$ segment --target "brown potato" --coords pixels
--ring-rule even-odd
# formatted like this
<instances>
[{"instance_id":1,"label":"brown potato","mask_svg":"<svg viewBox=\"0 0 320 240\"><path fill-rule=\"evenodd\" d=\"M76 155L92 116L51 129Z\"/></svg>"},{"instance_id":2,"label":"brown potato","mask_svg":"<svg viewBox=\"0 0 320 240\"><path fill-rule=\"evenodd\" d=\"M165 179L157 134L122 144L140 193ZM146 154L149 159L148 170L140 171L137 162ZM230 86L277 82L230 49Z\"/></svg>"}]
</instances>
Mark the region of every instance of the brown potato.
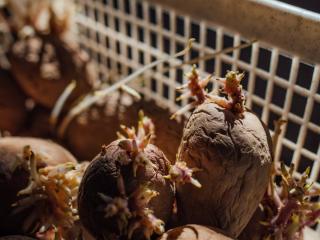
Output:
<instances>
[{"instance_id":1,"label":"brown potato","mask_svg":"<svg viewBox=\"0 0 320 240\"><path fill-rule=\"evenodd\" d=\"M221 231L211 228L200 225L190 224L191 225L187 225L175 228L170 230L161 236L158 240L230 240L232 239L228 237L221 233Z\"/></svg>"},{"instance_id":2,"label":"brown potato","mask_svg":"<svg viewBox=\"0 0 320 240\"><path fill-rule=\"evenodd\" d=\"M18 82L27 95L33 98L35 102L45 107L52 108L68 84L73 80L77 81L77 85L66 103L70 103L78 97L91 90L96 81L95 72L86 53L79 48L79 46L69 42L63 41L53 36L49 35L42 37L32 37L18 41L14 43L8 54L8 58L11 65L12 74L15 76Z\"/></svg>"},{"instance_id":3,"label":"brown potato","mask_svg":"<svg viewBox=\"0 0 320 240\"><path fill-rule=\"evenodd\" d=\"M134 177L132 163L127 164L130 160L129 153L119 146L119 140L113 142L102 150L89 165L84 175L80 186L78 198L78 204L80 219L84 227L94 236L98 239L103 237L117 236L121 235L116 219L112 217L107 219L103 210L108 206L99 196L100 192L109 198L114 199L120 195L119 184L119 177L123 178L126 195L131 197L140 185L148 184L148 188L156 191L160 194L153 198L148 205L154 211L154 215L165 222L169 220L172 211L173 203L173 191L172 186L162 177L168 174L169 168L169 162L161 151L155 146L149 143L144 151L146 155L155 166L138 167L136 177ZM129 199L129 207L130 211L136 206L131 204Z\"/></svg>"},{"instance_id":4,"label":"brown potato","mask_svg":"<svg viewBox=\"0 0 320 240\"><path fill-rule=\"evenodd\" d=\"M12 215L12 204L18 200L17 193L28 185L29 179L29 170L26 169L25 164L25 159L23 159L23 149L26 145L30 145L37 158L41 157L44 163L38 165L41 167L48 165L56 165L60 163L71 162L76 162L76 159L66 150L60 146L52 142L42 139L19 137L7 137L3 138L0 138L0 191L1 195L0 202L0 219L5 219L5 221L0 221L0 235L17 234L22 232L21 227L24 217L28 215L28 211L23 211L16 215Z\"/></svg>"},{"instance_id":5,"label":"brown potato","mask_svg":"<svg viewBox=\"0 0 320 240\"><path fill-rule=\"evenodd\" d=\"M22 128L25 123L27 116L27 110L25 104L26 97L8 70L2 69L0 67L0 128L1 131L7 131L12 134L16 134Z\"/></svg>"},{"instance_id":6,"label":"brown potato","mask_svg":"<svg viewBox=\"0 0 320 240\"><path fill-rule=\"evenodd\" d=\"M237 118L234 113L208 101L198 106L190 117L185 127L179 151L178 159L186 161L189 167L195 167L202 170L195 173L195 178L199 180L202 185L200 189L188 185L178 186L177 202L179 218L182 223L193 223L213 226L223 230L232 237L237 238L252 216L263 196L267 187L272 157L272 151L270 134L258 117L249 111L245 111L242 118Z\"/></svg>"},{"instance_id":7,"label":"brown potato","mask_svg":"<svg viewBox=\"0 0 320 240\"><path fill-rule=\"evenodd\" d=\"M134 101L132 97L125 93L116 92L108 97L104 106L91 108L72 122L67 129L65 137L66 144L72 153L80 160L88 160L93 158L100 149L103 144L108 144L118 137L116 134L119 129L119 124L130 126L135 124L138 111L141 109L151 118L155 125L155 135L154 144L162 150L170 162L174 162L182 135L183 123L180 123L175 120L170 120L170 112L158 106L152 101L142 101L140 102Z\"/></svg>"}]
</instances>

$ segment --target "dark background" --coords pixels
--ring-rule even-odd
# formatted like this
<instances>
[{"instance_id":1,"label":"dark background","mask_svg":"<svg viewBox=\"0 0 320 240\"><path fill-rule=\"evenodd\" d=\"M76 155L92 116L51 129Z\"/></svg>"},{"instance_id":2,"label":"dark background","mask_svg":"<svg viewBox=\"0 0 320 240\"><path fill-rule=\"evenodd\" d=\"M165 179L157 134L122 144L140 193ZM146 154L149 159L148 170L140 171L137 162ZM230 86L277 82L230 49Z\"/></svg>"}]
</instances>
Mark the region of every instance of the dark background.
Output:
<instances>
[{"instance_id":1,"label":"dark background","mask_svg":"<svg viewBox=\"0 0 320 240\"><path fill-rule=\"evenodd\" d=\"M315 12L320 13L320 0L277 0L279 1L294 5L299 7L307 9Z\"/></svg>"}]
</instances>

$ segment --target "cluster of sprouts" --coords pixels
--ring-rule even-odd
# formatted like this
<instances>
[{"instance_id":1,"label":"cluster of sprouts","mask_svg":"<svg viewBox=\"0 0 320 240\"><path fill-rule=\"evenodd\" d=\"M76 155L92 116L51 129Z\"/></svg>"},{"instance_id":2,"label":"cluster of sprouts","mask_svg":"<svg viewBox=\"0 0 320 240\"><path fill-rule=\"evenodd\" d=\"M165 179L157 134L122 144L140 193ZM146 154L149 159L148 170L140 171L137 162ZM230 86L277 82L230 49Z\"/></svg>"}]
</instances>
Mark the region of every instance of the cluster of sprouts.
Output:
<instances>
[{"instance_id":1,"label":"cluster of sprouts","mask_svg":"<svg viewBox=\"0 0 320 240\"><path fill-rule=\"evenodd\" d=\"M139 217L137 219L129 229L128 237L131 238L133 233L136 229L143 228L143 234L146 239L150 239L150 238L154 232L160 235L164 233L164 222L160 219L158 218L154 215L152 210L148 208L144 208L137 217Z\"/></svg>"},{"instance_id":2,"label":"cluster of sprouts","mask_svg":"<svg viewBox=\"0 0 320 240\"><path fill-rule=\"evenodd\" d=\"M219 82L223 84L222 90L227 96L226 98L211 94L209 94L206 88L212 77L210 74L207 78L201 79L195 65L193 65L191 71L186 76L189 82L176 89L179 91L185 92L176 100L179 100L193 98L193 101L189 104L182 108L171 117L174 118L178 115L180 115L190 110L207 101L213 102L224 108L229 110L241 116L245 110L245 96L243 92L241 82L245 74L232 71L228 71L225 78L215 79Z\"/></svg>"},{"instance_id":3,"label":"cluster of sprouts","mask_svg":"<svg viewBox=\"0 0 320 240\"><path fill-rule=\"evenodd\" d=\"M187 168L186 162L182 161L177 161L174 165L170 166L169 175L164 177L168 179L169 179L176 184L181 184L190 183L196 187L201 188L201 185L199 181L192 177L193 173L194 172L199 170L195 168L192 169L188 167Z\"/></svg>"},{"instance_id":4,"label":"cluster of sprouts","mask_svg":"<svg viewBox=\"0 0 320 240\"><path fill-rule=\"evenodd\" d=\"M126 233L130 218L132 217L131 210L130 212L129 207L128 198L125 196L118 197L112 198L107 196L102 193L98 193L101 199L103 200L106 207L104 209L104 216L106 219L111 218L115 218L121 235L125 235Z\"/></svg>"},{"instance_id":5,"label":"cluster of sprouts","mask_svg":"<svg viewBox=\"0 0 320 240\"><path fill-rule=\"evenodd\" d=\"M133 221L128 230L128 236L130 240L135 230L142 228L145 239L149 239L154 232L161 235L164 231L164 222L156 217L151 209L148 208L149 202L155 197L160 194L156 191L152 190L146 185L140 185L130 197L133 210Z\"/></svg>"},{"instance_id":6,"label":"cluster of sprouts","mask_svg":"<svg viewBox=\"0 0 320 240\"><path fill-rule=\"evenodd\" d=\"M227 95L227 99L223 98L213 98L213 102L214 101L219 105L234 112L236 114L242 114L245 110L245 96L243 92L241 82L244 78L244 74L232 71L228 71L225 78L221 78L217 80L223 84L223 92Z\"/></svg>"},{"instance_id":7,"label":"cluster of sprouts","mask_svg":"<svg viewBox=\"0 0 320 240\"><path fill-rule=\"evenodd\" d=\"M158 192L151 189L146 185L139 185L137 189L128 197L125 190L124 181L121 174L118 178L118 189L120 196L112 198L105 195L101 193L99 193L100 198L104 201L105 205L104 212L104 218L114 218L117 223L118 228L121 235L127 236L128 239L131 239L133 235L136 230L141 230L143 234L146 239L150 239L153 233L162 234L164 231L164 222L156 217L153 213L153 211L147 206L153 198L159 195Z\"/></svg>"},{"instance_id":8,"label":"cluster of sprouts","mask_svg":"<svg viewBox=\"0 0 320 240\"><path fill-rule=\"evenodd\" d=\"M141 110L139 113L139 119L137 132L134 127L130 128L122 125L120 126L126 135L126 136L118 132L119 142L119 146L123 149L127 151L130 156L130 160L132 160L133 168L133 174L135 178L137 170L140 167L152 166L153 167L154 165L145 154L144 150L150 142L153 137L154 139L154 126L150 118L146 117Z\"/></svg>"},{"instance_id":9,"label":"cluster of sprouts","mask_svg":"<svg viewBox=\"0 0 320 240\"><path fill-rule=\"evenodd\" d=\"M301 239L304 227L310 227L320 221L320 204L317 202L312 202L311 197L320 197L320 190L312 187L312 183L308 183L307 181L310 171L309 167L302 175L300 179L298 179L293 176L294 172L294 165L292 164L288 170L282 162L280 169L281 183L278 187L274 182L273 193L266 196L262 203L266 219L264 219L261 223L267 227L267 233L264 239L272 239L295 240Z\"/></svg>"},{"instance_id":10,"label":"cluster of sprouts","mask_svg":"<svg viewBox=\"0 0 320 240\"><path fill-rule=\"evenodd\" d=\"M196 65L193 65L191 70L190 72L186 74L187 80L188 78L188 83L176 89L181 91L182 90L186 89L190 90L186 92L179 97L178 100L181 100L185 98L194 97L197 104L200 104L204 102L208 97L207 90L206 92L205 88L209 82L212 76L210 74L207 78L203 79L200 79L199 73L196 69Z\"/></svg>"},{"instance_id":11,"label":"cluster of sprouts","mask_svg":"<svg viewBox=\"0 0 320 240\"><path fill-rule=\"evenodd\" d=\"M71 162L40 168L37 167L39 163L38 163L34 153L29 146L26 146L24 150L24 158L28 160L28 165L30 173L29 183L27 187L18 192L18 196L22 198L13 204L13 215L30 208L31 212L25 221L23 227L25 232L34 233L41 239L48 240L53 240L52 236L62 236L58 239L64 239L65 235L73 226L76 220L78 220L77 205L77 200L78 188L84 172L87 166L87 163L78 164Z\"/></svg>"},{"instance_id":12,"label":"cluster of sprouts","mask_svg":"<svg viewBox=\"0 0 320 240\"><path fill-rule=\"evenodd\" d=\"M313 183L307 181L310 173L310 168L307 168L303 174L299 178L294 176L294 166L292 163L288 169L282 161L279 165L273 164L271 171L268 189L261 204L263 215L261 223L265 227L266 231L263 231L261 238L265 240L275 240L279 239L288 240L298 240L302 238L303 234L303 229L306 227L310 227L320 221L320 203L311 201L315 197L320 197L320 190L313 187ZM282 131L281 127L287 122L282 119L275 121L275 129L273 137L273 151L275 152L277 147L280 142L279 137ZM277 176L281 178L281 182L277 185L276 178Z\"/></svg>"}]
</instances>

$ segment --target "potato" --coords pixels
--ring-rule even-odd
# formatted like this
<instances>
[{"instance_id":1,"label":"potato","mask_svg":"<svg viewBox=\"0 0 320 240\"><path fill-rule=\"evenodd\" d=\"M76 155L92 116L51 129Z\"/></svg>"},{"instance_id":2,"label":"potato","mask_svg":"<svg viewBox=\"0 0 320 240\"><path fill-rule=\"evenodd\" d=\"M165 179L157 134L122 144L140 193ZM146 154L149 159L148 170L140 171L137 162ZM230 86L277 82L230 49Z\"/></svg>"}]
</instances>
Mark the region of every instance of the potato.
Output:
<instances>
[{"instance_id":1,"label":"potato","mask_svg":"<svg viewBox=\"0 0 320 240\"><path fill-rule=\"evenodd\" d=\"M191 225L187 225L175 228L170 230L161 236L158 240L230 240L232 239L224 235L218 230L200 225L190 224Z\"/></svg>"},{"instance_id":2,"label":"potato","mask_svg":"<svg viewBox=\"0 0 320 240\"><path fill-rule=\"evenodd\" d=\"M217 227L223 230L234 239L238 236L251 218L266 190L268 182L272 157L272 151L270 134L258 117L249 111L243 111L243 117L240 117L230 110L209 101L205 101L197 107L190 117L184 129L183 136L179 150L178 159L186 161L189 167L195 167L202 170L194 174L201 184L203 188L197 189L189 185L178 186L178 212L181 223L194 223Z\"/></svg>"},{"instance_id":3,"label":"potato","mask_svg":"<svg viewBox=\"0 0 320 240\"><path fill-rule=\"evenodd\" d=\"M29 179L29 171L25 167L25 159L23 159L23 149L26 145L30 145L36 156L36 158L41 158L43 161L42 165L39 163L38 167L51 166L67 162L76 162L75 158L66 150L60 146L52 142L42 139L19 137L6 137L4 138L0 138L0 191L1 195L0 202L0 219L5 219L5 221L0 221L0 236L3 235L22 233L21 227L24 219L29 214L28 211L23 211L15 215L12 215L12 204L18 201L17 193L28 185Z\"/></svg>"},{"instance_id":4,"label":"potato","mask_svg":"<svg viewBox=\"0 0 320 240\"><path fill-rule=\"evenodd\" d=\"M144 202L147 197L135 198L140 194L139 190L144 190L143 186L148 188L151 192L156 191L160 194L153 197L149 203L147 200L147 206L153 210L155 216L165 222L169 220L172 211L173 203L173 190L171 185L164 180L163 176L168 174L169 168L169 162L159 148L149 143L144 150L145 156L151 161L153 166L148 164L143 167L138 167L134 177L134 164L131 160L131 154L119 146L121 140L117 140L106 146L102 150L89 165L85 173L79 189L78 204L80 219L84 227L94 236L98 239L105 237L112 237L116 238L122 235L121 226L118 215L107 218L104 209L108 209L116 199L123 195L128 196L128 208L131 213L140 211L138 199ZM140 226L139 231L134 231L134 238L140 238L145 226ZM129 226L133 226L132 223L141 217L134 217L129 219ZM104 198L109 199L109 203L104 202ZM130 227L123 227L129 231ZM99 195L104 194L103 198Z\"/></svg>"},{"instance_id":5,"label":"potato","mask_svg":"<svg viewBox=\"0 0 320 240\"><path fill-rule=\"evenodd\" d=\"M8 53L8 58L11 65L11 69L12 73L16 78L18 82L27 95L33 98L35 102L45 107L52 108L66 87L72 80L76 81L77 85L66 103L70 103L78 97L91 90L96 81L95 72L87 54L79 48L76 44L61 40L54 36L49 35L41 37L35 36L15 42Z\"/></svg>"},{"instance_id":6,"label":"potato","mask_svg":"<svg viewBox=\"0 0 320 240\"><path fill-rule=\"evenodd\" d=\"M25 104L26 97L17 84L12 76L8 70L2 69L0 67L0 128L1 131L7 131L13 134L18 133L25 123L27 116L27 110Z\"/></svg>"},{"instance_id":7,"label":"potato","mask_svg":"<svg viewBox=\"0 0 320 240\"><path fill-rule=\"evenodd\" d=\"M180 123L175 120L170 120L170 112L156 105L156 103L152 101L146 101L136 102L132 97L125 93L115 92L106 99L106 104L100 107L94 106L71 122L66 132L65 139L66 144L72 153L80 160L87 160L92 159L99 150L103 144L108 144L114 140L117 136L116 134L119 129L119 124L130 126L135 124L136 120L135 117L140 109L141 109L151 118L155 125L155 134L156 136L153 143L161 149L169 160L169 161L174 163L182 135L183 123Z\"/></svg>"}]
</instances>

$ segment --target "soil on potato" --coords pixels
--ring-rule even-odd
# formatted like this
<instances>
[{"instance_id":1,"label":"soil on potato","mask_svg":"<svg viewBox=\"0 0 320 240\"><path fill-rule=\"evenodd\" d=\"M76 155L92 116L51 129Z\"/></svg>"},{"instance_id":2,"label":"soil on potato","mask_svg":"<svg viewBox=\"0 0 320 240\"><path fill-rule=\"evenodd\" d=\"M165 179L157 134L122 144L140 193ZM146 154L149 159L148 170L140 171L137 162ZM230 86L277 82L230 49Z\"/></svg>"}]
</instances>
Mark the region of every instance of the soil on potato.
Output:
<instances>
[{"instance_id":1,"label":"soil on potato","mask_svg":"<svg viewBox=\"0 0 320 240\"><path fill-rule=\"evenodd\" d=\"M166 110L158 106L152 101L135 101L132 97L125 93L116 92L108 97L105 102L105 105L98 107L93 107L71 122L66 132L65 139L66 144L72 153L80 160L91 160L100 150L102 145L107 145L117 139L117 133L120 129L121 124L129 127L134 126L136 127L138 120L137 116L140 109L144 111L146 116L150 117L154 123L156 137L153 143L162 150L171 163L175 162L176 156L182 135L183 127L183 123L180 123L175 120L170 120L171 114L169 110Z\"/></svg>"},{"instance_id":2,"label":"soil on potato","mask_svg":"<svg viewBox=\"0 0 320 240\"><path fill-rule=\"evenodd\" d=\"M16 78L23 90L39 104L46 107L51 108L55 105L56 101L69 83L74 80L78 83L67 102L69 104L81 95L90 91L97 80L95 70L90 62L87 54L76 45L72 43L63 41L51 35L39 37L31 37L14 43L7 55L11 66L12 73Z\"/></svg>"},{"instance_id":3,"label":"soil on potato","mask_svg":"<svg viewBox=\"0 0 320 240\"><path fill-rule=\"evenodd\" d=\"M232 112L221 108L215 104L206 102L198 107L190 117L185 127L179 151L179 159L186 161L189 167L195 167L202 170L195 173L195 176L203 186L199 189L187 184L182 186L178 186L178 213L182 224L191 223L213 226L223 230L232 237L237 237L246 225L257 208L267 188L272 156L271 138L269 133L259 119L251 112L244 112L244 119L237 119Z\"/></svg>"},{"instance_id":4,"label":"soil on potato","mask_svg":"<svg viewBox=\"0 0 320 240\"><path fill-rule=\"evenodd\" d=\"M166 222L169 220L172 211L173 201L173 190L171 185L162 176L167 175L169 170L169 162L164 155L156 146L149 144L145 149L145 153L151 161L157 167L148 166L145 168L139 167L137 171L137 176L133 177L133 171L132 164L123 164L130 160L127 152L118 146L118 140L109 145L91 162L86 171L80 186L78 198L80 219L82 223L90 233L100 239L102 235L108 236L110 233L119 234L115 219L111 218L105 218L103 210L106 205L98 194L101 193L112 198L120 195L117 185L117 179L121 173L124 180L126 195L129 196L136 190L139 185L149 183L148 187L159 192L159 195L152 199L150 203L150 208L154 211L154 215Z\"/></svg>"},{"instance_id":5,"label":"soil on potato","mask_svg":"<svg viewBox=\"0 0 320 240\"><path fill-rule=\"evenodd\" d=\"M27 110L25 104L26 97L18 85L13 77L8 70L2 69L0 67L0 128L1 131L7 131L12 134L16 134L23 126L26 120L27 116Z\"/></svg>"},{"instance_id":6,"label":"soil on potato","mask_svg":"<svg viewBox=\"0 0 320 240\"><path fill-rule=\"evenodd\" d=\"M15 215L12 214L12 204L18 200L17 193L28 185L29 179L29 172L23 164L23 147L29 144L36 155L40 156L44 163L39 163L38 167L43 167L46 165L54 165L70 161L72 162L76 162L75 158L66 150L53 142L41 139L17 137L7 137L3 138L0 138L0 193L6 193L0 197L0 219L5 219L5 221L0 220L0 236L12 234L23 234L22 225L23 220L29 215L29 211L23 211ZM14 169L14 164L18 158L20 164Z\"/></svg>"}]
</instances>

